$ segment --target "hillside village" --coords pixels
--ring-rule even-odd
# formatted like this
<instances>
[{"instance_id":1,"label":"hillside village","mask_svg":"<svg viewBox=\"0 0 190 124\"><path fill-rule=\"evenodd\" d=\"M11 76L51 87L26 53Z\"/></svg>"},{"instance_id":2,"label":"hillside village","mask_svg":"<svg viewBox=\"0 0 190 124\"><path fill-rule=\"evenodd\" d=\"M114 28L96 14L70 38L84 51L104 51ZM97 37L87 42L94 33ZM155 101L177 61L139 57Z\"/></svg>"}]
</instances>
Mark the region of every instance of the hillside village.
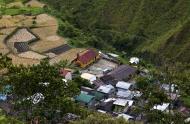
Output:
<instances>
[{"instance_id":1,"label":"hillside village","mask_svg":"<svg viewBox=\"0 0 190 124\"><path fill-rule=\"evenodd\" d=\"M153 81L147 83L152 83L162 92L167 96L168 102L163 102L160 104L156 104L149 110L157 110L164 113L172 113L176 112L183 114L186 118L185 122L190 123L190 109L183 105L183 104L180 100L180 91L177 85L170 82L161 82L153 77L151 70L141 65L143 59L136 57L127 57L130 59L125 63L119 60L121 56L111 52L107 52L92 48L75 48L68 43L68 39L63 38L57 34L58 26L57 20L53 17L47 14L42 13L37 15L3 15L0 19L0 53L11 58L14 65L18 65L22 64L26 66L29 65L38 65L42 60L47 59L51 65L53 65L66 60L71 67L59 68L59 75L61 76L64 83L71 81L78 77L88 82L88 86L81 86L79 94L72 98L74 102L79 104L84 107L99 113L108 114L114 117L121 117L130 122L146 122L146 115L142 112L137 112L135 111L137 107L145 107L150 102L144 98L144 91L139 86L139 78L143 78ZM10 85L6 85L0 95L0 108L8 114L13 110L9 102L14 94L11 94ZM39 103L45 99L42 93L37 93L28 98L33 100L32 101L34 105ZM42 8L46 5L31 1L22 6L37 6ZM68 113L68 121L80 118L78 115L72 113ZM43 86L49 86L48 82L43 83ZM151 97L151 93L147 95Z\"/></svg>"},{"instance_id":2,"label":"hillside village","mask_svg":"<svg viewBox=\"0 0 190 124\"><path fill-rule=\"evenodd\" d=\"M140 61L138 57L132 57L130 60L130 65L116 63L117 59L114 53L114 56L110 56L110 54L105 54L101 52L92 54L90 50L81 56L77 56L80 58L83 58L85 54L87 60L85 61L88 66L84 69L84 64L79 65L82 67L81 73L81 77L89 81L92 87L88 87L82 86L80 94L74 98L77 102L86 107L90 109L94 109L102 113L108 113L115 117L115 116L122 117L128 121L130 120L135 121L140 121L144 120L143 113L133 113L133 109L140 104L142 106L147 103L143 103L141 97L143 93L138 90L136 83L136 76L151 77L149 71L145 69L141 70L137 67ZM161 84L157 82L161 90L163 90L173 102L169 103L163 103L159 105L155 104L153 108L162 112L168 112L175 108L181 108L177 111L184 113L184 107L179 105L176 106L176 101L177 103L179 96L180 98L179 92L176 88L177 86L173 84ZM72 79L67 77L67 73L64 73L66 79ZM80 60L83 62L83 59ZM186 108L186 110L190 111ZM78 59L77 62L78 65Z\"/></svg>"},{"instance_id":3,"label":"hillside village","mask_svg":"<svg viewBox=\"0 0 190 124\"><path fill-rule=\"evenodd\" d=\"M127 121L134 122L138 121L139 122L146 122L146 116L143 115L143 113L138 113L134 112L136 106L145 106L147 101L143 101L142 95L143 95L142 91L137 87L136 77L138 76L151 78L151 74L150 74L149 70L145 69L142 70L137 67L140 62L139 58L133 57L129 60L130 65L118 63L118 55L115 54L103 53L94 49L88 49L79 54L76 54L76 58L72 62L75 66L79 67L80 73L79 72L80 77L88 81L90 87L85 86L81 86L80 93L73 98L75 102L91 110L95 110L98 112L105 114L109 114L115 117L123 117ZM165 83L161 84L159 82L155 82L160 88L167 96L172 102L165 103L159 104L155 104L152 109L162 112L166 113L170 112L177 111L185 115L189 115L189 109L184 106L179 102L180 92L177 88L177 86L173 84ZM63 82L67 82L74 79L76 76L74 69L64 68L60 68L60 74L63 78ZM8 112L12 111L8 109L5 105L6 101L11 98L6 94L11 91L7 91L2 94L0 98L1 102L0 106ZM37 104L44 99L43 94L35 94L35 96L32 96L33 100L33 104ZM74 114L71 114L71 120L78 116ZM47 83L43 85L48 85Z\"/></svg>"}]
</instances>

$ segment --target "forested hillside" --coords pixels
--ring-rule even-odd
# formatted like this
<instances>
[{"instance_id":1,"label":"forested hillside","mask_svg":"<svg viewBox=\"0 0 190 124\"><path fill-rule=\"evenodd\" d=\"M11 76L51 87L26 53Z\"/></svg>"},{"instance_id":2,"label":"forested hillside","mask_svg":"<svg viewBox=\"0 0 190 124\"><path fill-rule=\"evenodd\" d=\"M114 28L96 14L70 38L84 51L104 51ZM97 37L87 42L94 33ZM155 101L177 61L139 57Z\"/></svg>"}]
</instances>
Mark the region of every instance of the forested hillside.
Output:
<instances>
[{"instance_id":1,"label":"forested hillside","mask_svg":"<svg viewBox=\"0 0 190 124\"><path fill-rule=\"evenodd\" d=\"M71 24L73 29L71 31L73 37L78 36L78 29L85 33L89 34L93 38L84 42L82 41L83 39L81 38L81 44L87 43L96 47L101 48L110 48L110 46L116 48L116 50L125 51L129 53L142 55L147 58L155 60L154 54L161 58L171 58L176 61L185 62L190 62L190 29L190 1L186 0L122 0L58 0L54 1L50 0L43 0L53 7L59 12L62 19L66 20L69 25ZM68 31L64 34L67 35Z\"/></svg>"}]
</instances>

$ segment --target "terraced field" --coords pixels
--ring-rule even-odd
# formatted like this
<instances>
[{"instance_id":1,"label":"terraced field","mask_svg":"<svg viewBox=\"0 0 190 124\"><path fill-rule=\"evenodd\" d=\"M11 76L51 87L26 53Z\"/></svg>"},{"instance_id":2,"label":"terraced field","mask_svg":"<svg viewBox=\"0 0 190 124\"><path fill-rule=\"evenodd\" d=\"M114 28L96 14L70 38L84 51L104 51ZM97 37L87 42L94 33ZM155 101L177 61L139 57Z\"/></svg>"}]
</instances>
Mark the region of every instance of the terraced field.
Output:
<instances>
[{"instance_id":1,"label":"terraced field","mask_svg":"<svg viewBox=\"0 0 190 124\"><path fill-rule=\"evenodd\" d=\"M23 5L21 0L18 0L18 1L11 3L8 4L8 7L4 13L9 15L3 15L1 19L0 20L0 53L7 54L8 54L8 56L12 58L14 64L22 64L26 65L37 64L43 59L48 57L49 58L51 63L56 63L62 60L67 60L71 62L72 61L76 58L76 54L85 49L73 48L73 49L69 46L67 44L67 40L66 40L62 37L58 35L57 34L58 27L58 23L56 19L55 18L44 13L40 13L28 15L23 15L23 13L19 14L18 15L17 10L14 10L15 6L18 6L15 8L26 9L42 9L42 7L46 4L43 4L34 0L33 0ZM38 40L34 42L30 42L28 41L36 40L37 39ZM3 0L0 0L0 6L2 2L2 1Z\"/></svg>"}]
</instances>

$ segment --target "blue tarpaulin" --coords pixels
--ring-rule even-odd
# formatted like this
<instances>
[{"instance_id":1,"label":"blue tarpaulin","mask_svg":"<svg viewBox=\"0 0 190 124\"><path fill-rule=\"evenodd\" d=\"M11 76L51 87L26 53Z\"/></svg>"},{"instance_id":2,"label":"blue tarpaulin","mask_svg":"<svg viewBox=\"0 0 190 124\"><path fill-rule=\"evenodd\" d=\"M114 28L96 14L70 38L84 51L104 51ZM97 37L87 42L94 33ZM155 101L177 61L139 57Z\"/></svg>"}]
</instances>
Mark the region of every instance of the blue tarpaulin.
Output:
<instances>
[{"instance_id":1,"label":"blue tarpaulin","mask_svg":"<svg viewBox=\"0 0 190 124\"><path fill-rule=\"evenodd\" d=\"M0 101L6 101L7 99L7 95L0 94Z\"/></svg>"}]
</instances>

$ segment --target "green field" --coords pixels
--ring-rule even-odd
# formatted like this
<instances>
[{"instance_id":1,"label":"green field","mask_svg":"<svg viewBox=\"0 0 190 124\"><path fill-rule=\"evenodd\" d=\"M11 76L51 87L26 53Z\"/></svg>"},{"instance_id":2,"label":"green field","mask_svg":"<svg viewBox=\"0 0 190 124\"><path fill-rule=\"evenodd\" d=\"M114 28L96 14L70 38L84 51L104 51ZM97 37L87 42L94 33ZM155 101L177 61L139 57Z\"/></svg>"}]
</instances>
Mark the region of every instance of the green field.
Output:
<instances>
[{"instance_id":1,"label":"green field","mask_svg":"<svg viewBox=\"0 0 190 124\"><path fill-rule=\"evenodd\" d=\"M7 5L9 2L5 3L4 0L0 0L0 7L1 5L0 10L0 14L3 15L13 15L26 14L35 15L39 14L44 13L44 9L43 8L31 7L14 7L8 8ZM24 2L24 0L13 0L13 2L17 2L19 1Z\"/></svg>"},{"instance_id":2,"label":"green field","mask_svg":"<svg viewBox=\"0 0 190 124\"><path fill-rule=\"evenodd\" d=\"M24 7L22 8L9 8L5 10L3 14L6 15L15 15L24 14L28 14L35 15L43 13L45 11L41 8L32 8Z\"/></svg>"}]
</instances>

